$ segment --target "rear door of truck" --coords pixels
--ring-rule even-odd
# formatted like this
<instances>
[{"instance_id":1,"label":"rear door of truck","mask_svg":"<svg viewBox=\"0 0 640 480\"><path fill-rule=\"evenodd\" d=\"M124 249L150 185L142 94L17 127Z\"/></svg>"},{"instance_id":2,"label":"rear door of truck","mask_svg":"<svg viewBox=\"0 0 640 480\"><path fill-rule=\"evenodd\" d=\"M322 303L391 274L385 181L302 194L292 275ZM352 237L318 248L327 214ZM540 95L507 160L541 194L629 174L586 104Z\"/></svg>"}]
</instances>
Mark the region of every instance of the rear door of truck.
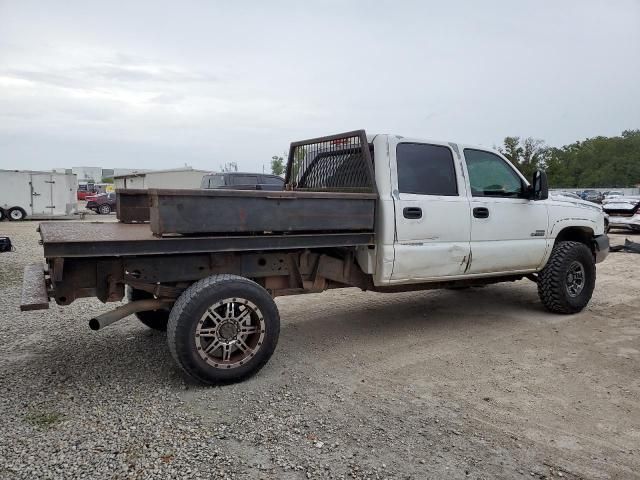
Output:
<instances>
[{"instance_id":1,"label":"rear door of truck","mask_svg":"<svg viewBox=\"0 0 640 480\"><path fill-rule=\"evenodd\" d=\"M450 144L391 137L389 147L390 164L392 171L392 187L394 194L396 231L395 250L395 259L391 281L419 281L429 279L464 275L468 266L470 251L470 207L460 159Z\"/></svg>"}]
</instances>

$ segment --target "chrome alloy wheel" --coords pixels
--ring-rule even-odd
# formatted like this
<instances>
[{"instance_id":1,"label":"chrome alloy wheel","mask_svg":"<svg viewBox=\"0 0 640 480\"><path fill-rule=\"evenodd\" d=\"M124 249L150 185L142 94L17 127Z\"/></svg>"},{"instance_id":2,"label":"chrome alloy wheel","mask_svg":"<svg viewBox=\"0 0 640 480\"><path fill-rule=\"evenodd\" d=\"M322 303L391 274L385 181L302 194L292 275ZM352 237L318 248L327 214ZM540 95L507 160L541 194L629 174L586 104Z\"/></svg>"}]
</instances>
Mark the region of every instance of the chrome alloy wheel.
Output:
<instances>
[{"instance_id":1,"label":"chrome alloy wheel","mask_svg":"<svg viewBox=\"0 0 640 480\"><path fill-rule=\"evenodd\" d=\"M567 291L570 297L574 298L578 296L582 291L585 285L585 270L583 265L578 261L573 261L569 266L567 271L565 283Z\"/></svg>"},{"instance_id":2,"label":"chrome alloy wheel","mask_svg":"<svg viewBox=\"0 0 640 480\"><path fill-rule=\"evenodd\" d=\"M265 335L265 320L259 308L253 303L248 300L240 298L226 298L210 306L200 319L196 327L195 340L197 351L201 358L210 365L217 368L227 369L240 367L252 358L262 346Z\"/></svg>"}]
</instances>

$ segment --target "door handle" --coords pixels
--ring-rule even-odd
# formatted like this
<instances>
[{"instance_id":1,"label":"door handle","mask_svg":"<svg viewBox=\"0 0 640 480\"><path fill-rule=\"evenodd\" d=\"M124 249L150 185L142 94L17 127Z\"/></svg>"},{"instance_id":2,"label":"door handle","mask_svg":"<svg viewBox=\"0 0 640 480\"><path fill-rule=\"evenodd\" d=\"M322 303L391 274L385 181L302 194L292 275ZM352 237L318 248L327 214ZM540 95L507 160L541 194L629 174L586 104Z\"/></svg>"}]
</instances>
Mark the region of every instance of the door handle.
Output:
<instances>
[{"instance_id":1,"label":"door handle","mask_svg":"<svg viewBox=\"0 0 640 480\"><path fill-rule=\"evenodd\" d=\"M422 209L419 207L405 207L403 210L403 216L408 219L418 219L422 218Z\"/></svg>"},{"instance_id":2,"label":"door handle","mask_svg":"<svg viewBox=\"0 0 640 480\"><path fill-rule=\"evenodd\" d=\"M488 218L489 216L489 212L488 208L484 207L476 207L474 208L473 209L473 216L476 218Z\"/></svg>"}]
</instances>

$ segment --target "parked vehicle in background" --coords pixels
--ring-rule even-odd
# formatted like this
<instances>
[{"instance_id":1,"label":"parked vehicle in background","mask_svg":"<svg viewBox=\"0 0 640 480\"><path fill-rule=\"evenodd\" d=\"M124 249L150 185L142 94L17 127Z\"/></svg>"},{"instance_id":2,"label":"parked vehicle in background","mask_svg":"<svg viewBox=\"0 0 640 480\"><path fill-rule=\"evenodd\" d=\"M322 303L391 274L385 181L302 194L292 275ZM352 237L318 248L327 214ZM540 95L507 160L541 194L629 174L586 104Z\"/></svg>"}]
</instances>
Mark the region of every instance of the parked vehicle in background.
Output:
<instances>
[{"instance_id":1,"label":"parked vehicle in background","mask_svg":"<svg viewBox=\"0 0 640 480\"><path fill-rule=\"evenodd\" d=\"M603 199L603 194L600 192L596 190L584 190L582 193L581 198L588 201L595 203L601 203Z\"/></svg>"},{"instance_id":2,"label":"parked vehicle in background","mask_svg":"<svg viewBox=\"0 0 640 480\"><path fill-rule=\"evenodd\" d=\"M77 188L77 200L86 200L86 197L90 195L94 195L97 193L94 188L94 183L80 182Z\"/></svg>"},{"instance_id":3,"label":"parked vehicle in background","mask_svg":"<svg viewBox=\"0 0 640 480\"><path fill-rule=\"evenodd\" d=\"M571 198L577 199L581 199L581 197L577 194L573 192L563 191L561 191L554 194L559 195Z\"/></svg>"},{"instance_id":4,"label":"parked vehicle in background","mask_svg":"<svg viewBox=\"0 0 640 480\"><path fill-rule=\"evenodd\" d=\"M388 293L440 288L460 288L528 278L537 284L539 298L548 311L566 314L579 312L589 303L595 286L596 266L609 252L602 208L581 200L549 195L545 172L536 171L530 184L502 154L481 147L391 135L367 136L363 130L292 143L287 165L287 191L249 191L153 189L149 191L150 224L77 223L72 230L59 223L41 224L40 231L47 268L40 262L25 267L22 310L48 308L50 298L65 306L82 297L98 297L103 303L123 300L126 286L130 303L91 318L88 325L96 331L134 313L148 327L166 331L170 352L183 371L198 382L209 384L236 382L256 373L270 359L278 341L280 322L275 296L322 292L330 288L352 287Z\"/></svg>"},{"instance_id":5,"label":"parked vehicle in background","mask_svg":"<svg viewBox=\"0 0 640 480\"><path fill-rule=\"evenodd\" d=\"M609 217L609 224L610 228L623 228L635 231L640 231L640 197L636 196L631 197L618 197L607 199L603 204L603 210Z\"/></svg>"},{"instance_id":6,"label":"parked vehicle in background","mask_svg":"<svg viewBox=\"0 0 640 480\"><path fill-rule=\"evenodd\" d=\"M603 193L603 202L606 200L612 199L624 196L624 192L623 192L619 190L612 190Z\"/></svg>"},{"instance_id":7,"label":"parked vehicle in background","mask_svg":"<svg viewBox=\"0 0 640 480\"><path fill-rule=\"evenodd\" d=\"M87 203L86 208L94 211L99 214L109 214L116 210L116 195L114 191L109 193L103 193L87 197Z\"/></svg>"},{"instance_id":8,"label":"parked vehicle in background","mask_svg":"<svg viewBox=\"0 0 640 480\"><path fill-rule=\"evenodd\" d=\"M0 170L0 220L6 218L13 221L17 221L34 216L41 218L70 215L76 212L77 208L76 194L77 184L77 179L74 174L34 171L6 170Z\"/></svg>"},{"instance_id":9,"label":"parked vehicle in background","mask_svg":"<svg viewBox=\"0 0 640 480\"><path fill-rule=\"evenodd\" d=\"M284 179L276 175L267 174L236 172L225 172L221 173L211 173L204 176L201 185L201 189L223 189L246 190L261 190L280 191L284 189Z\"/></svg>"}]
</instances>

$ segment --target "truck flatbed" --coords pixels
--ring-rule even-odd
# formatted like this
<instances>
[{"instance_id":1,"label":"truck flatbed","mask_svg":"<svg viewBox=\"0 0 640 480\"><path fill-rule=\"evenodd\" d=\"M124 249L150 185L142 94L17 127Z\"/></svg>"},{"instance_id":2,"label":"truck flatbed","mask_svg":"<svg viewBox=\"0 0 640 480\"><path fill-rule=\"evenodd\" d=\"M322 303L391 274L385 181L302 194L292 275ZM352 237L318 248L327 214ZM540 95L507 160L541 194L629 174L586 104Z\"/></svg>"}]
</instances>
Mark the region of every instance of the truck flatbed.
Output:
<instances>
[{"instance_id":1,"label":"truck flatbed","mask_svg":"<svg viewBox=\"0 0 640 480\"><path fill-rule=\"evenodd\" d=\"M127 224L112 222L49 222L40 224L40 231L45 258L68 257L119 257L128 256L248 251L335 247L346 246L373 245L375 240L373 232L364 232L296 234L222 235L157 237L151 232L148 224Z\"/></svg>"}]
</instances>

